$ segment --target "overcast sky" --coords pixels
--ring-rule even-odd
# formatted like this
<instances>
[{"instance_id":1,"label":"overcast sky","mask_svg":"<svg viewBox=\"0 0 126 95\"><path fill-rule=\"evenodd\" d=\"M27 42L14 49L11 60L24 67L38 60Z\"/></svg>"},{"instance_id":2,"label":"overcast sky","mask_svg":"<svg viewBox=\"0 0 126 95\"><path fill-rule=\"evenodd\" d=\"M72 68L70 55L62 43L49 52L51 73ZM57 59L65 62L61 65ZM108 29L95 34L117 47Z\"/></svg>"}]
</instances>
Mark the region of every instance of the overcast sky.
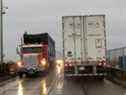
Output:
<instances>
[{"instance_id":1,"label":"overcast sky","mask_svg":"<svg viewBox=\"0 0 126 95\"><path fill-rule=\"evenodd\" d=\"M106 22L107 42L107 47L109 48L113 48L117 47L126 46L126 10L125 6L126 2L125 0L4 0L4 6L8 6L8 10L5 11L7 12L4 18L4 51L6 55L6 58L16 60L18 57L16 53L16 45L20 43L20 38L26 29L29 33L35 33L48 32L55 39L56 43L57 51L60 51L62 46L61 45L61 18L62 15L78 15L97 14L105 14L106 16Z\"/></svg>"}]
</instances>

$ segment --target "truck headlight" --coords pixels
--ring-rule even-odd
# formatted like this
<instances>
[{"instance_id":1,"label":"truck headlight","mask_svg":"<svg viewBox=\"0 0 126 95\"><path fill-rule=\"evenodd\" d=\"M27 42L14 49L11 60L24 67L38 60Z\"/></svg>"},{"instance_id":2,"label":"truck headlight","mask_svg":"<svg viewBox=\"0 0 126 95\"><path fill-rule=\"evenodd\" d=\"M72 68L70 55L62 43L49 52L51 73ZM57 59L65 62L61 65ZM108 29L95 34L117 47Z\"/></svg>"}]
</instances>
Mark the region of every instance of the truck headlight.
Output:
<instances>
[{"instance_id":1,"label":"truck headlight","mask_svg":"<svg viewBox=\"0 0 126 95\"><path fill-rule=\"evenodd\" d=\"M45 64L47 63L45 58L40 61L43 66L47 65Z\"/></svg>"},{"instance_id":2,"label":"truck headlight","mask_svg":"<svg viewBox=\"0 0 126 95\"><path fill-rule=\"evenodd\" d=\"M18 67L22 67L22 62L20 61L18 62L17 63Z\"/></svg>"}]
</instances>

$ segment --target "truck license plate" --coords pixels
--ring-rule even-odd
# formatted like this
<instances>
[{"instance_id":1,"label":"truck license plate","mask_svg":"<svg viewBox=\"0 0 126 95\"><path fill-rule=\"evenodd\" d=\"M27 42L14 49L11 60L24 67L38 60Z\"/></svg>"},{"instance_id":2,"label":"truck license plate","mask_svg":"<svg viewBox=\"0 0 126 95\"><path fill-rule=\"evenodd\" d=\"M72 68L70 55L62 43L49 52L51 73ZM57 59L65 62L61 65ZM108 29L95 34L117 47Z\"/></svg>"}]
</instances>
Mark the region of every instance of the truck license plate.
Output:
<instances>
[{"instance_id":1,"label":"truck license plate","mask_svg":"<svg viewBox=\"0 0 126 95\"><path fill-rule=\"evenodd\" d=\"M85 70L85 67L79 67L79 70Z\"/></svg>"}]
</instances>

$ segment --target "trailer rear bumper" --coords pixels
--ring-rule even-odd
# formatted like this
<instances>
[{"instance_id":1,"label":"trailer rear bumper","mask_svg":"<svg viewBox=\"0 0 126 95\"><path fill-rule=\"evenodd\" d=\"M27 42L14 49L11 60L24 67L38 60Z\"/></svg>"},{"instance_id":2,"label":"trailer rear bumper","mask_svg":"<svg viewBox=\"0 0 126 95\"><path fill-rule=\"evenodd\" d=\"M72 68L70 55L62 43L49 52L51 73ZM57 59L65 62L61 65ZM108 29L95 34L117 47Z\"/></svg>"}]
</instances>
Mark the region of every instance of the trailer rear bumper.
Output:
<instances>
[{"instance_id":1,"label":"trailer rear bumper","mask_svg":"<svg viewBox=\"0 0 126 95\"><path fill-rule=\"evenodd\" d=\"M105 77L106 75L107 74L100 73L98 74L65 74L63 75L67 77L71 77L76 76L74 77L79 76L84 76L87 77L85 76L89 77L87 76L92 77Z\"/></svg>"}]
</instances>

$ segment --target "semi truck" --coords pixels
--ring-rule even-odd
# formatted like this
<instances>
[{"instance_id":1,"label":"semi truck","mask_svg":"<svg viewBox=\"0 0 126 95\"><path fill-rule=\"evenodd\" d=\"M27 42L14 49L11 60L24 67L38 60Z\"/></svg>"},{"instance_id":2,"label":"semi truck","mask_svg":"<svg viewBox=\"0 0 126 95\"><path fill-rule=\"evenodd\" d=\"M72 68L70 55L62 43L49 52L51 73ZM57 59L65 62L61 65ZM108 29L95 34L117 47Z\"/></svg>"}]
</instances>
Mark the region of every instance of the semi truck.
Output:
<instances>
[{"instance_id":1,"label":"semi truck","mask_svg":"<svg viewBox=\"0 0 126 95\"><path fill-rule=\"evenodd\" d=\"M106 73L105 74L106 60L106 40L105 21L105 15L86 15L84 16L63 16L62 19L62 25L63 43L63 51L64 69L64 73L65 77L74 77L79 76L92 77L96 77L102 79L105 77Z\"/></svg>"},{"instance_id":2,"label":"semi truck","mask_svg":"<svg viewBox=\"0 0 126 95\"><path fill-rule=\"evenodd\" d=\"M17 62L18 68L18 73L21 78L24 74L27 75L32 75L40 73L48 72L50 67L52 67L55 60L55 43L54 41L48 33L32 34L30 34L24 33L23 38L21 42L21 44L18 48L18 53L20 56L20 61Z\"/></svg>"}]
</instances>

